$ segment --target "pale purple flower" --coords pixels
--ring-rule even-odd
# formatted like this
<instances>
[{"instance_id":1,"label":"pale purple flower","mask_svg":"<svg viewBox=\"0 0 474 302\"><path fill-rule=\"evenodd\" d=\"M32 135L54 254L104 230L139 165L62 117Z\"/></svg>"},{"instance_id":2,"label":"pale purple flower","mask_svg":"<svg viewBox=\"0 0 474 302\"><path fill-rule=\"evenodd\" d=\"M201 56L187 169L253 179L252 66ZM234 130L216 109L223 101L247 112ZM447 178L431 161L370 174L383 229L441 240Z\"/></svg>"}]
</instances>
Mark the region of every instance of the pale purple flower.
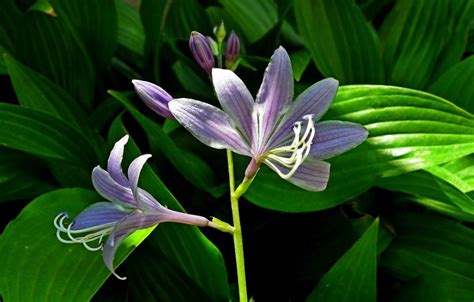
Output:
<instances>
[{"instance_id":1,"label":"pale purple flower","mask_svg":"<svg viewBox=\"0 0 474 302\"><path fill-rule=\"evenodd\" d=\"M223 110L203 102L184 98L172 100L169 104L170 111L179 122L204 144L217 149L228 149L236 153L253 158L246 170L246 178L253 177L262 163L266 164L281 177L298 186L310 191L320 191L325 189L329 178L330 164L322 160L335 156L355 147L365 140L368 134L367 130L360 125L348 122L334 121L325 121L316 123L328 109L337 92L338 81L328 78L314 84L306 90L293 102L293 77L290 59L284 48L279 47L275 52L265 72L263 82L257 95L255 101L247 88L239 77L230 70L213 69L212 78L216 94Z\"/></svg>"},{"instance_id":2,"label":"pale purple flower","mask_svg":"<svg viewBox=\"0 0 474 302\"><path fill-rule=\"evenodd\" d=\"M152 110L159 115L169 119L174 119L174 117L169 110L168 104L173 98L170 94L160 87L150 82L134 79L132 82L138 95L143 102Z\"/></svg>"},{"instance_id":3,"label":"pale purple flower","mask_svg":"<svg viewBox=\"0 0 474 302\"><path fill-rule=\"evenodd\" d=\"M93 169L92 176L93 186L100 195L108 201L95 203L84 210L69 224L65 223L68 217L66 213L60 213L53 222L57 230L57 238L63 243L82 243L88 250L95 251L103 248L103 257L105 264L110 271L120 279L125 279L116 274L113 267L113 260L118 247L124 239L136 230L150 227L163 222L173 222L201 226L208 226L209 220L203 217L170 210L164 207L148 192L138 187L138 183L140 172L146 161L151 155L142 155L133 160L128 169L128 177L124 175L121 166L124 148L129 136L125 136L116 143L109 157L107 171L98 166ZM102 244L103 236L109 236L106 242ZM97 246L90 246L93 242ZM62 234L67 235L65 239Z\"/></svg>"},{"instance_id":4,"label":"pale purple flower","mask_svg":"<svg viewBox=\"0 0 474 302\"><path fill-rule=\"evenodd\" d=\"M191 34L189 41L189 46L192 54L197 63L210 75L213 68L215 64L214 56L212 51L211 46L207 38L199 32L193 31Z\"/></svg>"},{"instance_id":5,"label":"pale purple flower","mask_svg":"<svg viewBox=\"0 0 474 302\"><path fill-rule=\"evenodd\" d=\"M235 70L234 64L239 56L240 52L240 42L238 36L234 33L236 32L232 31L227 40L227 42L225 54L225 62L227 69Z\"/></svg>"}]
</instances>

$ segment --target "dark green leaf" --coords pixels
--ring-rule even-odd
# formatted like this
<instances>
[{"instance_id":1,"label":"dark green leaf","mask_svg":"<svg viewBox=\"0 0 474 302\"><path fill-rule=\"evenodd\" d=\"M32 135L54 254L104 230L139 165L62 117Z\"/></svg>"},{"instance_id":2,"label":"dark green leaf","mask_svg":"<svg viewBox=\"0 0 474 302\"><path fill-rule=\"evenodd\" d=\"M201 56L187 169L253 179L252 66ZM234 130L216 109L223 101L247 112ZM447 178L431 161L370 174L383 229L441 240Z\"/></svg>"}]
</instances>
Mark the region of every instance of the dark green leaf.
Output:
<instances>
[{"instance_id":1,"label":"dark green leaf","mask_svg":"<svg viewBox=\"0 0 474 302\"><path fill-rule=\"evenodd\" d=\"M178 61L172 65L172 69L176 76L178 80L184 88L184 89L201 97L211 99L215 96L211 93L212 89L199 75L195 73L193 69L188 66L184 61Z\"/></svg>"},{"instance_id":2,"label":"dark green leaf","mask_svg":"<svg viewBox=\"0 0 474 302\"><path fill-rule=\"evenodd\" d=\"M164 33L169 37L173 39L188 40L190 35L191 31L195 30L205 32L203 33L211 32L212 28L205 12L198 0L174 0L172 1L167 1L168 11L164 12L165 16Z\"/></svg>"},{"instance_id":3,"label":"dark green leaf","mask_svg":"<svg viewBox=\"0 0 474 302\"><path fill-rule=\"evenodd\" d=\"M341 302L346 301L375 302L377 297L376 292L377 245L379 221L377 218L364 234L338 261L331 269L328 273L326 273L306 301L336 301Z\"/></svg>"},{"instance_id":4,"label":"dark green leaf","mask_svg":"<svg viewBox=\"0 0 474 302\"><path fill-rule=\"evenodd\" d=\"M277 9L272 0L242 0L238 1L226 0L219 0L224 9L240 28L240 32L244 34L244 35L250 43L254 43L263 37L267 33L277 24L278 18Z\"/></svg>"},{"instance_id":5,"label":"dark green leaf","mask_svg":"<svg viewBox=\"0 0 474 302\"><path fill-rule=\"evenodd\" d=\"M18 302L41 301L88 301L106 280L110 274L103 262L101 253L88 251L81 245L67 245L58 241L53 223L54 218L60 213L66 211L73 217L90 204L102 200L95 192L83 189L62 189L40 196L23 209L19 216L8 224L0 239L0 285L3 297L6 301ZM131 251L150 233L152 229L139 230L125 240L116 255L116 263L122 262Z\"/></svg>"},{"instance_id":6,"label":"dark green leaf","mask_svg":"<svg viewBox=\"0 0 474 302\"><path fill-rule=\"evenodd\" d=\"M0 47L4 48L8 51L13 51L14 47L14 42L15 36L17 32L17 27L18 23L21 19L22 13L18 8L14 0L0 0Z\"/></svg>"},{"instance_id":7,"label":"dark green leaf","mask_svg":"<svg viewBox=\"0 0 474 302\"><path fill-rule=\"evenodd\" d=\"M145 36L139 13L128 4L125 1L117 0L116 5L118 16L118 41L119 47L118 52L121 52L123 47L123 59L127 59L131 56L134 58L133 63L143 59L145 43Z\"/></svg>"},{"instance_id":8,"label":"dark green leaf","mask_svg":"<svg viewBox=\"0 0 474 302\"><path fill-rule=\"evenodd\" d=\"M296 0L294 4L298 27L300 33L306 45L311 51L314 62L323 75L335 77L344 84L359 83L383 83L385 79L383 63L378 38L373 28L366 21L358 6L351 0L316 0L312 1Z\"/></svg>"},{"instance_id":9,"label":"dark green leaf","mask_svg":"<svg viewBox=\"0 0 474 302\"><path fill-rule=\"evenodd\" d=\"M437 79L428 89L430 92L445 98L450 101L474 114L474 85L472 85L472 80L474 77L474 54L455 65Z\"/></svg>"},{"instance_id":10,"label":"dark green leaf","mask_svg":"<svg viewBox=\"0 0 474 302\"><path fill-rule=\"evenodd\" d=\"M448 37L449 13L449 3L445 0L436 1L426 0L415 1L409 0L399 0L385 20L382 25L379 32L382 45L387 75L387 82L390 84L421 89L428 83L430 75L434 69L436 61Z\"/></svg>"},{"instance_id":11,"label":"dark green leaf","mask_svg":"<svg viewBox=\"0 0 474 302\"><path fill-rule=\"evenodd\" d=\"M311 58L311 54L308 50L304 49L301 50L296 52L295 52L290 55L291 63L292 63L293 75L295 80L298 81L302 78L301 77L308 66L310 62Z\"/></svg>"},{"instance_id":12,"label":"dark green leaf","mask_svg":"<svg viewBox=\"0 0 474 302\"><path fill-rule=\"evenodd\" d=\"M364 125L369 131L369 137L366 142L354 150L330 160L332 166L330 181L326 190L318 193L304 191L279 178L276 174L268 169L262 169L245 196L254 203L262 207L291 212L302 212L320 210L340 204L368 189L378 178L392 176L444 163L474 152L474 119L471 114L442 99L426 93L402 88L381 86L349 86L341 87L335 101L326 115L325 119L351 121Z\"/></svg>"}]
</instances>

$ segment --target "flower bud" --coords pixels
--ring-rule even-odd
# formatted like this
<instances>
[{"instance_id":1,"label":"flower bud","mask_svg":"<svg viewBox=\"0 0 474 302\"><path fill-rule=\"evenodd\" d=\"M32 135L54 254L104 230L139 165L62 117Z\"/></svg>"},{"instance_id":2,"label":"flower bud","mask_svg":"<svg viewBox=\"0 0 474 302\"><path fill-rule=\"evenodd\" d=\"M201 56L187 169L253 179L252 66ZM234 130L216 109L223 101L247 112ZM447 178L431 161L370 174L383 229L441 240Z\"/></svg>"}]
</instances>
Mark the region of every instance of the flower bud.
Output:
<instances>
[{"instance_id":1,"label":"flower bud","mask_svg":"<svg viewBox=\"0 0 474 302\"><path fill-rule=\"evenodd\" d=\"M150 82L139 80L132 80L132 82L138 95L145 104L152 110L159 115L163 117L171 119L175 119L169 109L168 104L173 98L173 97L160 87Z\"/></svg>"},{"instance_id":2,"label":"flower bud","mask_svg":"<svg viewBox=\"0 0 474 302\"><path fill-rule=\"evenodd\" d=\"M217 27L216 25L214 28L214 30L213 30L219 44L221 44L225 38L226 34L226 31L223 20Z\"/></svg>"},{"instance_id":3,"label":"flower bud","mask_svg":"<svg viewBox=\"0 0 474 302\"><path fill-rule=\"evenodd\" d=\"M212 68L214 67L215 63L214 57L208 39L203 35L198 32L194 31L190 35L189 45L193 56L197 63L211 76Z\"/></svg>"},{"instance_id":4,"label":"flower bud","mask_svg":"<svg viewBox=\"0 0 474 302\"><path fill-rule=\"evenodd\" d=\"M219 45L218 44L212 37L208 36L207 37L211 50L214 56L218 56L220 51L219 49Z\"/></svg>"},{"instance_id":5,"label":"flower bud","mask_svg":"<svg viewBox=\"0 0 474 302\"><path fill-rule=\"evenodd\" d=\"M240 52L240 42L238 36L234 33L236 32L232 31L228 38L226 47L225 56L225 62L227 69L236 70L234 69L238 66L235 65L236 61L239 56Z\"/></svg>"}]
</instances>

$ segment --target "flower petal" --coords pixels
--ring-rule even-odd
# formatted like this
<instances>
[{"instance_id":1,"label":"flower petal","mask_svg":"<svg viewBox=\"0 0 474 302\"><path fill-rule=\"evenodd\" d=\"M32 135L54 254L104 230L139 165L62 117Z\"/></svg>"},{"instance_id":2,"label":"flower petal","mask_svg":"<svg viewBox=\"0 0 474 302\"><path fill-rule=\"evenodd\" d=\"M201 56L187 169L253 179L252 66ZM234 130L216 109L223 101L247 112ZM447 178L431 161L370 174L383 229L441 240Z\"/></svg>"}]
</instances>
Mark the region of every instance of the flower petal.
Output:
<instances>
[{"instance_id":1,"label":"flower petal","mask_svg":"<svg viewBox=\"0 0 474 302\"><path fill-rule=\"evenodd\" d=\"M124 239L136 230L141 229L147 228L157 224L161 221L162 216L159 212L158 214L152 213L145 213L139 210L135 210L124 217L117 223L114 229L108 239L103 248L103 256L104 262L107 268L118 278L122 280L127 279L119 276L114 272L113 262L117 249Z\"/></svg>"},{"instance_id":2,"label":"flower petal","mask_svg":"<svg viewBox=\"0 0 474 302\"><path fill-rule=\"evenodd\" d=\"M171 119L175 119L169 110L168 103L174 98L161 87L150 82L139 80L132 80L132 82L138 95L145 104L152 110L159 115Z\"/></svg>"},{"instance_id":3,"label":"flower petal","mask_svg":"<svg viewBox=\"0 0 474 302\"><path fill-rule=\"evenodd\" d=\"M325 121L315 125L316 132L310 152L311 156L321 160L330 158L350 150L356 147L366 139L368 135L368 131L361 125L349 122L333 121Z\"/></svg>"},{"instance_id":4,"label":"flower petal","mask_svg":"<svg viewBox=\"0 0 474 302\"><path fill-rule=\"evenodd\" d=\"M212 78L214 87L218 98L222 108L234 121L239 129L246 137L249 144L253 143L256 120L256 116L254 112L254 101L252 96L247 88L240 78L233 71L214 68L212 72Z\"/></svg>"},{"instance_id":5,"label":"flower petal","mask_svg":"<svg viewBox=\"0 0 474 302\"><path fill-rule=\"evenodd\" d=\"M295 122L302 120L303 116L313 114L313 120L317 121L324 115L330 106L337 92L338 86L338 81L332 78L327 78L314 84L301 93L293 103L269 141L270 149L276 146L293 134L292 128Z\"/></svg>"},{"instance_id":6,"label":"flower petal","mask_svg":"<svg viewBox=\"0 0 474 302\"><path fill-rule=\"evenodd\" d=\"M268 139L281 116L290 107L293 97L293 74L290 59L285 49L280 46L274 53L266 70L263 81L256 98L256 106L259 117L260 128L259 135L260 146Z\"/></svg>"},{"instance_id":7,"label":"flower petal","mask_svg":"<svg viewBox=\"0 0 474 302\"><path fill-rule=\"evenodd\" d=\"M314 158L308 157L298 168L296 171L287 181L297 186L306 190L316 192L325 190L329 179L330 171L330 164L326 162L315 159ZM290 169L276 162L271 162L284 174L288 173ZM270 166L273 170L275 169Z\"/></svg>"},{"instance_id":8,"label":"flower petal","mask_svg":"<svg viewBox=\"0 0 474 302\"><path fill-rule=\"evenodd\" d=\"M231 119L227 114L220 109L206 103L190 99L181 98L172 100L169 104L170 110L178 121L199 140L203 143L213 148L220 149L229 149L235 153L250 156L250 147L245 143L245 139L237 132L236 128Z\"/></svg>"},{"instance_id":9,"label":"flower petal","mask_svg":"<svg viewBox=\"0 0 474 302\"><path fill-rule=\"evenodd\" d=\"M129 213L129 212L119 205L108 202L99 202L93 204L85 209L75 218L72 226L71 227L72 230L80 230L111 223L118 221Z\"/></svg>"},{"instance_id":10,"label":"flower petal","mask_svg":"<svg viewBox=\"0 0 474 302\"><path fill-rule=\"evenodd\" d=\"M146 154L140 156L133 160L128 169L128 176L130 187L131 189L138 206L141 208L145 208L142 205L143 203L138 192L138 183L140 174L142 169L148 158L152 157L151 156L150 154Z\"/></svg>"},{"instance_id":11,"label":"flower petal","mask_svg":"<svg viewBox=\"0 0 474 302\"><path fill-rule=\"evenodd\" d=\"M113 148L109 156L107 169L113 179L120 184L124 186L128 186L128 181L125 176L122 170L121 164L123 159L124 147L129 140L129 136L125 134L125 136L115 143Z\"/></svg>"}]
</instances>

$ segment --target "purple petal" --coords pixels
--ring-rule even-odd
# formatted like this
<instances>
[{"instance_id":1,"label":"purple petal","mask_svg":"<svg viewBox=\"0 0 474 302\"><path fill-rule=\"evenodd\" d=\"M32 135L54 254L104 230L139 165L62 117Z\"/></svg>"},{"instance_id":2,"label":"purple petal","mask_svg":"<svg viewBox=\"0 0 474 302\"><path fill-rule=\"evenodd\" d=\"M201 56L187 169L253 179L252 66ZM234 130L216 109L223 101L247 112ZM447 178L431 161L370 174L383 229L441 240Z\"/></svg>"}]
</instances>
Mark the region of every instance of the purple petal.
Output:
<instances>
[{"instance_id":1,"label":"purple petal","mask_svg":"<svg viewBox=\"0 0 474 302\"><path fill-rule=\"evenodd\" d=\"M310 153L314 158L322 160L330 158L345 152L354 148L363 142L368 137L368 131L363 126L354 123L337 121L325 121L320 123L316 124L315 128L316 132L313 142Z\"/></svg>"},{"instance_id":2,"label":"purple petal","mask_svg":"<svg viewBox=\"0 0 474 302\"><path fill-rule=\"evenodd\" d=\"M209 221L208 219L202 216L190 214L185 213L172 210L166 208L162 208L161 210L154 212L158 215L162 215L156 219L161 221L159 222L172 222L184 224L200 226L203 227L208 225Z\"/></svg>"},{"instance_id":3,"label":"purple petal","mask_svg":"<svg viewBox=\"0 0 474 302\"><path fill-rule=\"evenodd\" d=\"M273 135L270 140L270 149L280 144L280 142L286 140L288 136L294 135L293 134L292 128L295 122L302 120L302 117L309 114L313 115L313 120L317 121L324 115L330 106L337 92L338 86L338 81L332 78L327 78L316 83L306 89L303 93L299 95L286 114Z\"/></svg>"},{"instance_id":4,"label":"purple petal","mask_svg":"<svg viewBox=\"0 0 474 302\"><path fill-rule=\"evenodd\" d=\"M109 156L108 161L108 165L107 169L113 179L120 184L124 186L128 186L128 181L125 176L122 170L121 164L123 159L124 147L129 140L129 136L125 134L125 136L115 143L113 148Z\"/></svg>"},{"instance_id":5,"label":"purple petal","mask_svg":"<svg viewBox=\"0 0 474 302\"><path fill-rule=\"evenodd\" d=\"M316 192L325 190L329 179L330 171L330 164L326 162L314 159L315 158L308 157L298 168L296 171L287 181L299 187L308 191ZM279 170L284 173L288 173L290 169L272 161Z\"/></svg>"},{"instance_id":6,"label":"purple petal","mask_svg":"<svg viewBox=\"0 0 474 302\"><path fill-rule=\"evenodd\" d=\"M146 154L140 156L133 160L128 169L128 176L130 187L139 207L142 207L143 201L142 201L138 192L138 183L140 174L142 169L148 158L152 157L151 156L150 154Z\"/></svg>"},{"instance_id":7,"label":"purple petal","mask_svg":"<svg viewBox=\"0 0 474 302\"><path fill-rule=\"evenodd\" d=\"M195 100L182 98L172 100L169 104L170 110L178 121L199 140L203 143L213 148L220 149L229 149L235 153L250 156L250 147L246 144L245 140L238 132L229 115L214 106Z\"/></svg>"},{"instance_id":8,"label":"purple petal","mask_svg":"<svg viewBox=\"0 0 474 302\"><path fill-rule=\"evenodd\" d=\"M90 228L92 227L110 223L118 221L130 212L118 205L108 202L99 202L93 204L84 210L75 218L71 230L77 230Z\"/></svg>"},{"instance_id":9,"label":"purple petal","mask_svg":"<svg viewBox=\"0 0 474 302\"><path fill-rule=\"evenodd\" d=\"M198 32L194 31L191 34L189 41L189 46L192 54L196 61L201 67L203 69L210 75L213 68L215 64L214 56L212 52L210 44L207 38L203 35Z\"/></svg>"},{"instance_id":10,"label":"purple petal","mask_svg":"<svg viewBox=\"0 0 474 302\"><path fill-rule=\"evenodd\" d=\"M246 137L249 144L253 143L254 134L256 121L256 117L254 113L254 101L252 96L247 88L240 78L233 72L229 70L219 69L214 68L212 72L212 78L214 87L218 98L222 108L233 120L239 129Z\"/></svg>"},{"instance_id":11,"label":"purple petal","mask_svg":"<svg viewBox=\"0 0 474 302\"><path fill-rule=\"evenodd\" d=\"M256 98L256 106L259 116L260 128L260 144L264 144L266 142L280 118L290 106L293 98L293 76L291 64L289 57L285 49L280 46L274 53L266 70L262 84Z\"/></svg>"},{"instance_id":12,"label":"purple petal","mask_svg":"<svg viewBox=\"0 0 474 302\"><path fill-rule=\"evenodd\" d=\"M175 119L169 110L168 104L173 98L170 94L160 87L150 82L138 80L132 80L136 91L139 96L144 103L152 110L159 115L171 119Z\"/></svg>"}]
</instances>

